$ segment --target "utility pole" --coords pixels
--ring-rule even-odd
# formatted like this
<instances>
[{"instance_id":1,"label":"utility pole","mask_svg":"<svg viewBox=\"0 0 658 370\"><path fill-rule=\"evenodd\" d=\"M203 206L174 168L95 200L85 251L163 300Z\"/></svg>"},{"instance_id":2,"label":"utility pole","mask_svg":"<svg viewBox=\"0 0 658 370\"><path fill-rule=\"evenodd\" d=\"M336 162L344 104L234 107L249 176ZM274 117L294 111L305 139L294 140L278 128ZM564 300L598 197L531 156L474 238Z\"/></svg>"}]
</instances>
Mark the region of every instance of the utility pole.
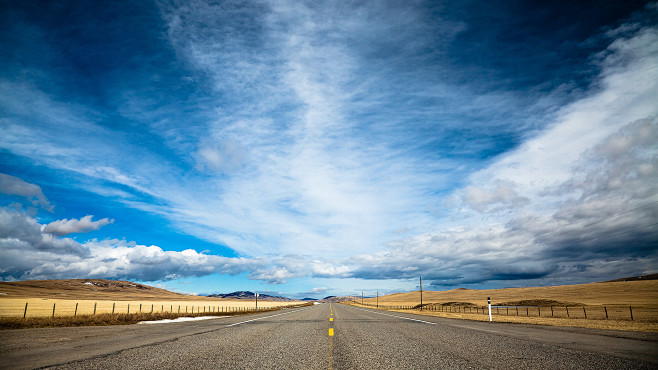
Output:
<instances>
[{"instance_id":1,"label":"utility pole","mask_svg":"<svg viewBox=\"0 0 658 370\"><path fill-rule=\"evenodd\" d=\"M258 311L258 298L259 294L257 293L255 293L255 301L256 311Z\"/></svg>"},{"instance_id":2,"label":"utility pole","mask_svg":"<svg viewBox=\"0 0 658 370\"><path fill-rule=\"evenodd\" d=\"M420 276L420 308L421 312L423 310L423 306L422 291L422 276Z\"/></svg>"}]
</instances>

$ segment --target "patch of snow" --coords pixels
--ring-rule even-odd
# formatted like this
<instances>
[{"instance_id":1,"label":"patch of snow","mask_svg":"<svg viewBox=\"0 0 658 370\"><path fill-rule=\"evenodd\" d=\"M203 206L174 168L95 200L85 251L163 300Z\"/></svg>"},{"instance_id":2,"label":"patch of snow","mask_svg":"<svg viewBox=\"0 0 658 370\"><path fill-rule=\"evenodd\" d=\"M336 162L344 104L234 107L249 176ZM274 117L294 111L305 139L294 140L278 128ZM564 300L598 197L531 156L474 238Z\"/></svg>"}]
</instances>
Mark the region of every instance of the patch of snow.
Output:
<instances>
[{"instance_id":1,"label":"patch of snow","mask_svg":"<svg viewBox=\"0 0 658 370\"><path fill-rule=\"evenodd\" d=\"M0 293L0 295L7 295L7 293Z\"/></svg>"},{"instance_id":2,"label":"patch of snow","mask_svg":"<svg viewBox=\"0 0 658 370\"><path fill-rule=\"evenodd\" d=\"M318 305L323 303L317 302L313 302L314 305Z\"/></svg>"},{"instance_id":3,"label":"patch of snow","mask_svg":"<svg viewBox=\"0 0 658 370\"><path fill-rule=\"evenodd\" d=\"M168 319L149 321L143 321L137 323L139 324L157 324L170 323L190 321L197 321L202 320L222 318L228 317L230 316L205 316L201 317L181 317L174 319Z\"/></svg>"},{"instance_id":4,"label":"patch of snow","mask_svg":"<svg viewBox=\"0 0 658 370\"><path fill-rule=\"evenodd\" d=\"M85 282L82 284L87 285L94 285L94 283L90 282Z\"/></svg>"}]
</instances>

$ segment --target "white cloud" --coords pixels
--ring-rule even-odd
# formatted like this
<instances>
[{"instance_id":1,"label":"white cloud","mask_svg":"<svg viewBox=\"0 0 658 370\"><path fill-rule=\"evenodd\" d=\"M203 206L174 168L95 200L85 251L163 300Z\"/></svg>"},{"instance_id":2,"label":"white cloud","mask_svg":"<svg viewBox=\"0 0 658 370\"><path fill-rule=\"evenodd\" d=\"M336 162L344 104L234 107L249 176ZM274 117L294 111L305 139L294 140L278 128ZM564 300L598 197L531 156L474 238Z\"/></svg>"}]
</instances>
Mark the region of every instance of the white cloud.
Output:
<instances>
[{"instance_id":1,"label":"white cloud","mask_svg":"<svg viewBox=\"0 0 658 370\"><path fill-rule=\"evenodd\" d=\"M643 119L649 119L656 115L655 96L658 96L658 68L656 62L658 55L658 28L643 28L631 37L623 38L614 41L607 50L607 56L601 61L602 71L598 83L600 90L595 89L588 97L564 107L551 127L536 137L526 141L520 148L511 152L487 168L471 176L472 182L478 184L490 184L501 180L514 184L521 195L532 199L548 187L567 181L572 174L572 169L575 163L588 149L592 148L626 124Z\"/></svg>"},{"instance_id":2,"label":"white cloud","mask_svg":"<svg viewBox=\"0 0 658 370\"><path fill-rule=\"evenodd\" d=\"M385 252L357 256L343 263L356 267L350 276L373 278L411 277L420 274L438 285L458 285L500 280L516 280L518 285L541 277L544 283L557 283L655 272L658 247L658 205L658 184L655 180L658 172L658 106L654 103L658 92L658 28L638 29L636 34L613 42L606 57L601 63L600 89L564 108L551 127L472 176L468 185L456 193L465 204L479 211L475 214L457 204L454 209L455 221L441 230L398 241ZM502 203L514 208L514 212L500 213Z\"/></svg>"},{"instance_id":3,"label":"white cloud","mask_svg":"<svg viewBox=\"0 0 658 370\"><path fill-rule=\"evenodd\" d=\"M33 218L23 213L3 207L0 210L0 270L4 280L23 279L85 278L124 278L151 281L193 276L203 276L216 273L231 274L254 271L265 266L268 261L261 259L232 258L203 254L190 249L179 252L162 250L159 246L146 246L119 240L93 240L81 243L69 238L58 238L48 233L42 232L42 226ZM69 230L82 226L74 223L74 225L65 225L64 229Z\"/></svg>"},{"instance_id":4,"label":"white cloud","mask_svg":"<svg viewBox=\"0 0 658 370\"><path fill-rule=\"evenodd\" d=\"M89 254L89 249L83 246L71 239L66 238L60 239L48 234L41 233L41 226L35 219L24 214L19 211L15 211L3 206L0 210L0 237L3 242L3 246L11 246L11 249L20 250L27 253L31 251L52 253L57 254L69 254L77 256L85 256Z\"/></svg>"},{"instance_id":5,"label":"white cloud","mask_svg":"<svg viewBox=\"0 0 658 370\"><path fill-rule=\"evenodd\" d=\"M513 188L513 184L498 182L491 191L476 186L470 185L464 189L464 193L462 196L463 201L473 208L481 212L491 208L491 206L498 205L505 207L516 208L529 202L528 199L518 195L516 191Z\"/></svg>"},{"instance_id":6,"label":"white cloud","mask_svg":"<svg viewBox=\"0 0 658 370\"><path fill-rule=\"evenodd\" d=\"M92 221L93 215L88 215L80 219L66 219L53 221L45 226L43 230L44 233L50 234L58 236L63 236L74 233L84 233L97 230L106 225L115 222L107 218L104 218L96 221Z\"/></svg>"},{"instance_id":7,"label":"white cloud","mask_svg":"<svg viewBox=\"0 0 658 370\"><path fill-rule=\"evenodd\" d=\"M152 122L143 105L127 106L120 112L166 136L167 147L157 149L127 140L125 133L100 124L108 117L65 99L47 95L28 83L0 81L0 105L6 112L0 146L15 155L76 176L75 186L121 200L125 205L164 216L182 231L228 247L249 258L226 258L193 251L172 252L156 247L113 241L79 243L72 239L54 237L96 228L109 219L58 220L42 229L35 219L4 209L2 230L3 276L131 276L147 280L220 273L249 272L251 278L277 283L300 277L410 277L421 273L447 283L531 278L586 269L610 269L613 265L602 260L605 251L624 266L651 266L653 230L647 229L601 243L588 242L594 235L609 236L655 217L652 206L589 228L584 225L654 200L656 165L655 150L658 44L656 28L621 28L611 35L618 38L598 57L601 74L585 98L559 109L552 124L481 170L466 176L477 165L465 160L437 157L440 151L426 147L463 144L451 142L478 111L488 116L470 129L486 134L520 124L508 115L524 116L528 110L500 108L520 105L512 92L473 93L468 86L449 86L420 64L406 68L409 54L427 47L439 48L467 26L453 22L438 22L438 28L428 29L416 10L394 4L366 3L340 7L292 2L248 3L241 6L195 1L161 5L175 54L212 86L211 97L199 104L201 122ZM45 209L52 208L37 186L4 174L1 191L28 197ZM481 152L478 140L448 152L454 156ZM618 251L613 244L633 235L645 244ZM458 182L464 186L451 194L455 207L437 207ZM425 34L439 34L436 46L423 39ZM554 101L550 95L537 104L545 106ZM175 153L169 160L158 154L165 152ZM134 100L130 92L124 92L125 101ZM563 229L582 231L560 235ZM26 258L21 247L34 252Z\"/></svg>"},{"instance_id":8,"label":"white cloud","mask_svg":"<svg viewBox=\"0 0 658 370\"><path fill-rule=\"evenodd\" d=\"M26 83L8 82L0 84L0 102L13 111L0 146L50 168L71 172L78 180L74 185L103 196L111 196L128 206L164 216L179 229L203 239L229 247L246 256L281 254L310 254L330 258L382 249L396 231L406 229L410 235L430 229L435 219L428 211L468 168L459 160L424 156L421 148L428 145L424 130L416 130L414 116L433 117L443 114L443 108L425 104L425 100L454 99L465 110L494 108L511 99L507 94L490 94L475 100L469 90L427 81L423 71L403 71L414 75L401 82L397 69L373 68L365 54L386 51L392 44L407 51L421 50L427 41L417 39L419 29L439 36L447 44L465 25L444 21L429 31L420 11L402 5L393 13L387 4L353 4L347 9L288 2L248 3L234 7L197 1L173 5L161 3L162 13L168 24L168 37L178 57L197 71L212 88L211 98L198 104L200 122L153 121L140 104L122 107L121 113L166 137L169 147L156 149L132 143L123 132L103 126L104 114L46 94ZM432 127L450 132L462 124L447 122ZM137 101L137 93L124 91L123 101ZM391 65L403 65L403 56L392 55ZM162 152L177 153L171 161L158 155Z\"/></svg>"},{"instance_id":9,"label":"white cloud","mask_svg":"<svg viewBox=\"0 0 658 370\"><path fill-rule=\"evenodd\" d=\"M196 2L178 7L162 6L169 22L169 36L179 55L206 73L222 95L235 97L230 109L217 109L207 136L199 142L196 154L197 167L231 175L210 178L194 185L194 194L185 189L174 196L170 191L165 196L177 212L169 216L196 235L228 246L245 255L300 253L334 257L381 248L391 234L403 227L411 230L428 225L426 194L450 183L450 172L435 170L456 167L445 162L420 159L368 134L369 129L361 121L349 117L358 105L384 104L378 94L370 94L363 78L364 62L358 54L363 51L351 44L353 32L364 32L379 23L365 21L354 13L281 2L264 5L267 9L250 18L252 4L230 10L223 6ZM355 12L369 12L401 23L400 29L413 26L418 15L409 10L404 17L391 16L385 8L375 4L371 10L356 6ZM260 31L255 34L245 33L226 39L226 32L238 18ZM397 124L382 120L376 124L376 130L395 128ZM396 140L408 140L403 129L395 133ZM381 31L396 37L401 36L384 26ZM251 42L267 44L267 48L251 47ZM325 37L333 30L342 30L333 37ZM372 75L378 81L386 81L386 76ZM391 91L384 99L397 99ZM447 36L456 28L446 27ZM366 135L354 135L365 128ZM327 16L331 19L331 27L326 24ZM283 115L280 106L287 107Z\"/></svg>"}]
</instances>

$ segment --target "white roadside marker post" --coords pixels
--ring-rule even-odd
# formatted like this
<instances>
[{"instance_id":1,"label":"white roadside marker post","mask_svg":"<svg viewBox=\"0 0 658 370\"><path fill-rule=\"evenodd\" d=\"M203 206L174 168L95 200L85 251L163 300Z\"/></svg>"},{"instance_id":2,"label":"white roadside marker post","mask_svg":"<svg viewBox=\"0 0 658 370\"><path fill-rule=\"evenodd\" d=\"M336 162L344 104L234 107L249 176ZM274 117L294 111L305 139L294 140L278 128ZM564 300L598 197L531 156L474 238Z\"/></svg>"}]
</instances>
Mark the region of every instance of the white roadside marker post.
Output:
<instances>
[{"instance_id":1,"label":"white roadside marker post","mask_svg":"<svg viewBox=\"0 0 658 370\"><path fill-rule=\"evenodd\" d=\"M486 298L488 299L488 309L489 319L490 323L492 321L491 304L490 297Z\"/></svg>"}]
</instances>

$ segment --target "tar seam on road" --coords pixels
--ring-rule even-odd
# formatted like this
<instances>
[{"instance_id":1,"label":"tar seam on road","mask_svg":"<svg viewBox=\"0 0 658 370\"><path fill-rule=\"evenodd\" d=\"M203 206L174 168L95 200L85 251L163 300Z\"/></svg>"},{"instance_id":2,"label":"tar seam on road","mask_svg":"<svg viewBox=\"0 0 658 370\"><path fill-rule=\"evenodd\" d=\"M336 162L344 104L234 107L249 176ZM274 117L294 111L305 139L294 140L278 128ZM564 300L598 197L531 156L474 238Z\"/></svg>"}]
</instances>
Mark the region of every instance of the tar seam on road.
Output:
<instances>
[{"instance_id":1,"label":"tar seam on road","mask_svg":"<svg viewBox=\"0 0 658 370\"><path fill-rule=\"evenodd\" d=\"M437 323L420 320L416 319L398 316L387 314L382 313L370 310L368 310L352 307L355 309L373 313L379 314L381 315L393 317L407 320L419 322L432 325L437 325Z\"/></svg>"},{"instance_id":2,"label":"tar seam on road","mask_svg":"<svg viewBox=\"0 0 658 370\"><path fill-rule=\"evenodd\" d=\"M253 319L228 325L224 327L230 327L246 323L263 319L274 317L278 316L292 313L297 312L308 309L309 308L306 308L298 310L282 313L278 314L264 317Z\"/></svg>"}]
</instances>

